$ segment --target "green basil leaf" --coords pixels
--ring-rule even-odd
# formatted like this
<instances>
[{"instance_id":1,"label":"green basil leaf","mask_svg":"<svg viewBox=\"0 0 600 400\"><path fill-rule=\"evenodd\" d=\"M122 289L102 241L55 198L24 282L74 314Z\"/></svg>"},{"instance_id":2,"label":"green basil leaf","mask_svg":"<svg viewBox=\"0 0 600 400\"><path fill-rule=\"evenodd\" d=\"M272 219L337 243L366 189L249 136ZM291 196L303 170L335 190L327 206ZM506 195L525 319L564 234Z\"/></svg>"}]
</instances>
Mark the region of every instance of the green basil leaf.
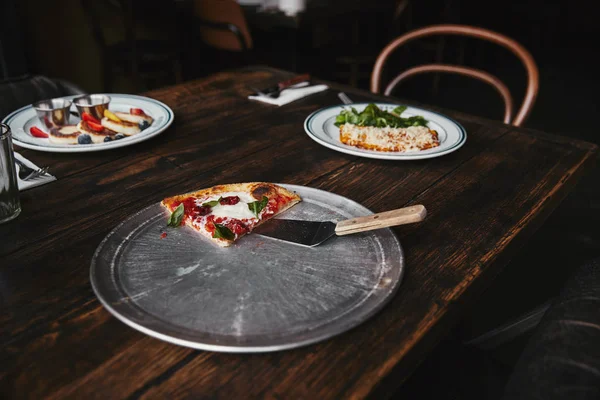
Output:
<instances>
[{"instance_id":1,"label":"green basil leaf","mask_svg":"<svg viewBox=\"0 0 600 400\"><path fill-rule=\"evenodd\" d=\"M215 230L212 236L214 238L221 238L229 240L233 240L235 239L235 235L234 234L230 229L225 226L221 224L213 223L215 227Z\"/></svg>"},{"instance_id":2,"label":"green basil leaf","mask_svg":"<svg viewBox=\"0 0 600 400\"><path fill-rule=\"evenodd\" d=\"M367 105L363 111L359 113L353 106L348 109L342 109L336 117L335 126L339 126L343 124L348 123L360 126L388 127L397 128L404 128L412 126L426 126L428 121L421 116L415 116L403 119L400 115L408 108L405 106L397 106L390 112L381 109L372 103Z\"/></svg>"},{"instance_id":3,"label":"green basil leaf","mask_svg":"<svg viewBox=\"0 0 600 400\"><path fill-rule=\"evenodd\" d=\"M395 108L394 107L393 113L397 115L399 117L407 108L407 106L399 106Z\"/></svg>"},{"instance_id":4,"label":"green basil leaf","mask_svg":"<svg viewBox=\"0 0 600 400\"><path fill-rule=\"evenodd\" d=\"M184 214L184 207L183 203L179 203L181 204L173 211L168 220L167 225L173 227L179 227L183 218Z\"/></svg>"},{"instance_id":5,"label":"green basil leaf","mask_svg":"<svg viewBox=\"0 0 600 400\"><path fill-rule=\"evenodd\" d=\"M249 203L248 202L248 207L250 211L254 213L257 218L258 218L259 214L264 208L268 203L268 198L265 196L263 196L262 200Z\"/></svg>"},{"instance_id":6,"label":"green basil leaf","mask_svg":"<svg viewBox=\"0 0 600 400\"><path fill-rule=\"evenodd\" d=\"M219 197L219 199L203 203L202 206L214 207L215 206L219 204L222 197Z\"/></svg>"},{"instance_id":7,"label":"green basil leaf","mask_svg":"<svg viewBox=\"0 0 600 400\"><path fill-rule=\"evenodd\" d=\"M336 116L335 126L339 127L341 125L345 124L347 119L346 115L343 110L338 116Z\"/></svg>"}]
</instances>

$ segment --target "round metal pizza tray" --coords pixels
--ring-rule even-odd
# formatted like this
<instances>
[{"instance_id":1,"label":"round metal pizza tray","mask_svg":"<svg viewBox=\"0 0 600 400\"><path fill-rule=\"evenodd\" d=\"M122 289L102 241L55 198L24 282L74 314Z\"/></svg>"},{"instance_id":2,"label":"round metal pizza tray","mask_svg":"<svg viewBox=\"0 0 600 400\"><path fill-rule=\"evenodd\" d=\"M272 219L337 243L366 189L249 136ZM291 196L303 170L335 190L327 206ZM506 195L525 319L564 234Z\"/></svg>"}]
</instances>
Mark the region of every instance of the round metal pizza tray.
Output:
<instances>
[{"instance_id":1,"label":"round metal pizza tray","mask_svg":"<svg viewBox=\"0 0 600 400\"><path fill-rule=\"evenodd\" d=\"M168 213L157 203L135 214L114 229L100 244L92 260L90 274L91 284L98 298L111 313L126 324L146 334L171 343L203 350L242 353L274 351L298 347L330 338L362 323L378 311L395 293L401 281L404 268L404 256L399 241L390 229L386 229L334 238L312 249L254 234L244 237L229 248L220 248L188 227L166 228ZM301 186L281 185L300 194L303 201L280 216L289 219L336 221L372 213L368 209L349 199L332 193ZM167 236L162 238L161 233L166 231Z\"/></svg>"}]
</instances>

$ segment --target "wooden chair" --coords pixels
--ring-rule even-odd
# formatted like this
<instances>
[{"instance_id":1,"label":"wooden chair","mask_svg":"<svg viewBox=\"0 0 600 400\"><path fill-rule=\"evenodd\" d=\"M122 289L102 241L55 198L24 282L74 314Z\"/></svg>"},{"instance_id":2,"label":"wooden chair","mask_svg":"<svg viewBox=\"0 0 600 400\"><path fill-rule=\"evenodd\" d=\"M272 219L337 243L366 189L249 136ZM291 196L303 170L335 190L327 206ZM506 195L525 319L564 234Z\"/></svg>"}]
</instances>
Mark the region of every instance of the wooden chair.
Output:
<instances>
[{"instance_id":1,"label":"wooden chair","mask_svg":"<svg viewBox=\"0 0 600 400\"><path fill-rule=\"evenodd\" d=\"M177 31L177 12L175 4L137 0L81 0L81 4L101 54L104 86L104 90L108 92L113 91L114 74L122 74L132 83L137 91L142 91L150 88L147 83L153 80L167 80L179 83L183 81ZM140 33L145 26L160 27L161 31L158 38L141 38ZM111 43L110 36L116 36L120 30L123 37Z\"/></svg>"},{"instance_id":2,"label":"wooden chair","mask_svg":"<svg viewBox=\"0 0 600 400\"><path fill-rule=\"evenodd\" d=\"M384 66L391 53L401 46L413 40L436 35L451 35L471 37L489 41L505 47L517 56L525 66L527 74L527 87L523 102L514 119L512 117L513 102L510 92L504 83L492 74L476 69L462 66L443 64L429 64L410 68L397 76L385 87L384 94L389 95L398 84L409 77L425 73L452 73L480 80L492 86L501 96L505 104L504 123L519 126L523 123L529 114L535 102L539 85L539 74L537 66L531 54L520 44L514 40L503 35L486 29L476 27L460 25L434 25L409 32L392 41L382 50L377 59L371 75L371 92L380 94L382 71Z\"/></svg>"},{"instance_id":3,"label":"wooden chair","mask_svg":"<svg viewBox=\"0 0 600 400\"><path fill-rule=\"evenodd\" d=\"M15 77L0 81L0 119L19 108L33 103L42 100L65 96L85 94L84 90L74 83L58 79L54 79L39 75L22 75L24 76Z\"/></svg>"},{"instance_id":4,"label":"wooden chair","mask_svg":"<svg viewBox=\"0 0 600 400\"><path fill-rule=\"evenodd\" d=\"M245 52L253 48L253 41L242 9L239 3L234 0L196 0L193 5L194 21L198 26L199 33L202 40L206 45L217 49L236 52Z\"/></svg>"}]
</instances>

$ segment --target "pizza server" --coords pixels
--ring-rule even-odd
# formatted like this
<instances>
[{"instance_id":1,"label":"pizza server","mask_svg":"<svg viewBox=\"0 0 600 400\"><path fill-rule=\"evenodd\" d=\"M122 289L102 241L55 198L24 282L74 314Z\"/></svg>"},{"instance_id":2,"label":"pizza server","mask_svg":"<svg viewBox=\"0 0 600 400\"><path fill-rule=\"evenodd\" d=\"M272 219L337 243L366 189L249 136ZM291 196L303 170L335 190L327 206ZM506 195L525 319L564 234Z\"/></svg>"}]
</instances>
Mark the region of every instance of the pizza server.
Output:
<instances>
[{"instance_id":1,"label":"pizza server","mask_svg":"<svg viewBox=\"0 0 600 400\"><path fill-rule=\"evenodd\" d=\"M416 205L403 208L337 222L325 221L312 221L281 219L273 219L263 225L257 227L251 232L304 246L313 247L319 245L334 236L340 236L379 229L388 227L408 224L423 221L426 215L426 208L422 205Z\"/></svg>"}]
</instances>

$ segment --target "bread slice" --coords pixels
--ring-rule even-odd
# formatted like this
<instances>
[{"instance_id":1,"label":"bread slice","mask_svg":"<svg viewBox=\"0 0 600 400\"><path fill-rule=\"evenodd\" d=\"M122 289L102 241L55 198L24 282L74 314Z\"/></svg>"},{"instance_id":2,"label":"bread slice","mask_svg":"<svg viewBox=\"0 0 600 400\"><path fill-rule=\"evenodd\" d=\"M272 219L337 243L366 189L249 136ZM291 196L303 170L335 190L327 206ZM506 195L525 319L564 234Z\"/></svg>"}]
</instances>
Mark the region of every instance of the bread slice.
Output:
<instances>
[{"instance_id":1,"label":"bread slice","mask_svg":"<svg viewBox=\"0 0 600 400\"><path fill-rule=\"evenodd\" d=\"M344 124L340 126L340 141L344 144L369 150L388 152L400 152L419 151L428 149L439 146L439 139L436 131L423 126L413 126L404 128L360 126L352 124Z\"/></svg>"}]
</instances>

